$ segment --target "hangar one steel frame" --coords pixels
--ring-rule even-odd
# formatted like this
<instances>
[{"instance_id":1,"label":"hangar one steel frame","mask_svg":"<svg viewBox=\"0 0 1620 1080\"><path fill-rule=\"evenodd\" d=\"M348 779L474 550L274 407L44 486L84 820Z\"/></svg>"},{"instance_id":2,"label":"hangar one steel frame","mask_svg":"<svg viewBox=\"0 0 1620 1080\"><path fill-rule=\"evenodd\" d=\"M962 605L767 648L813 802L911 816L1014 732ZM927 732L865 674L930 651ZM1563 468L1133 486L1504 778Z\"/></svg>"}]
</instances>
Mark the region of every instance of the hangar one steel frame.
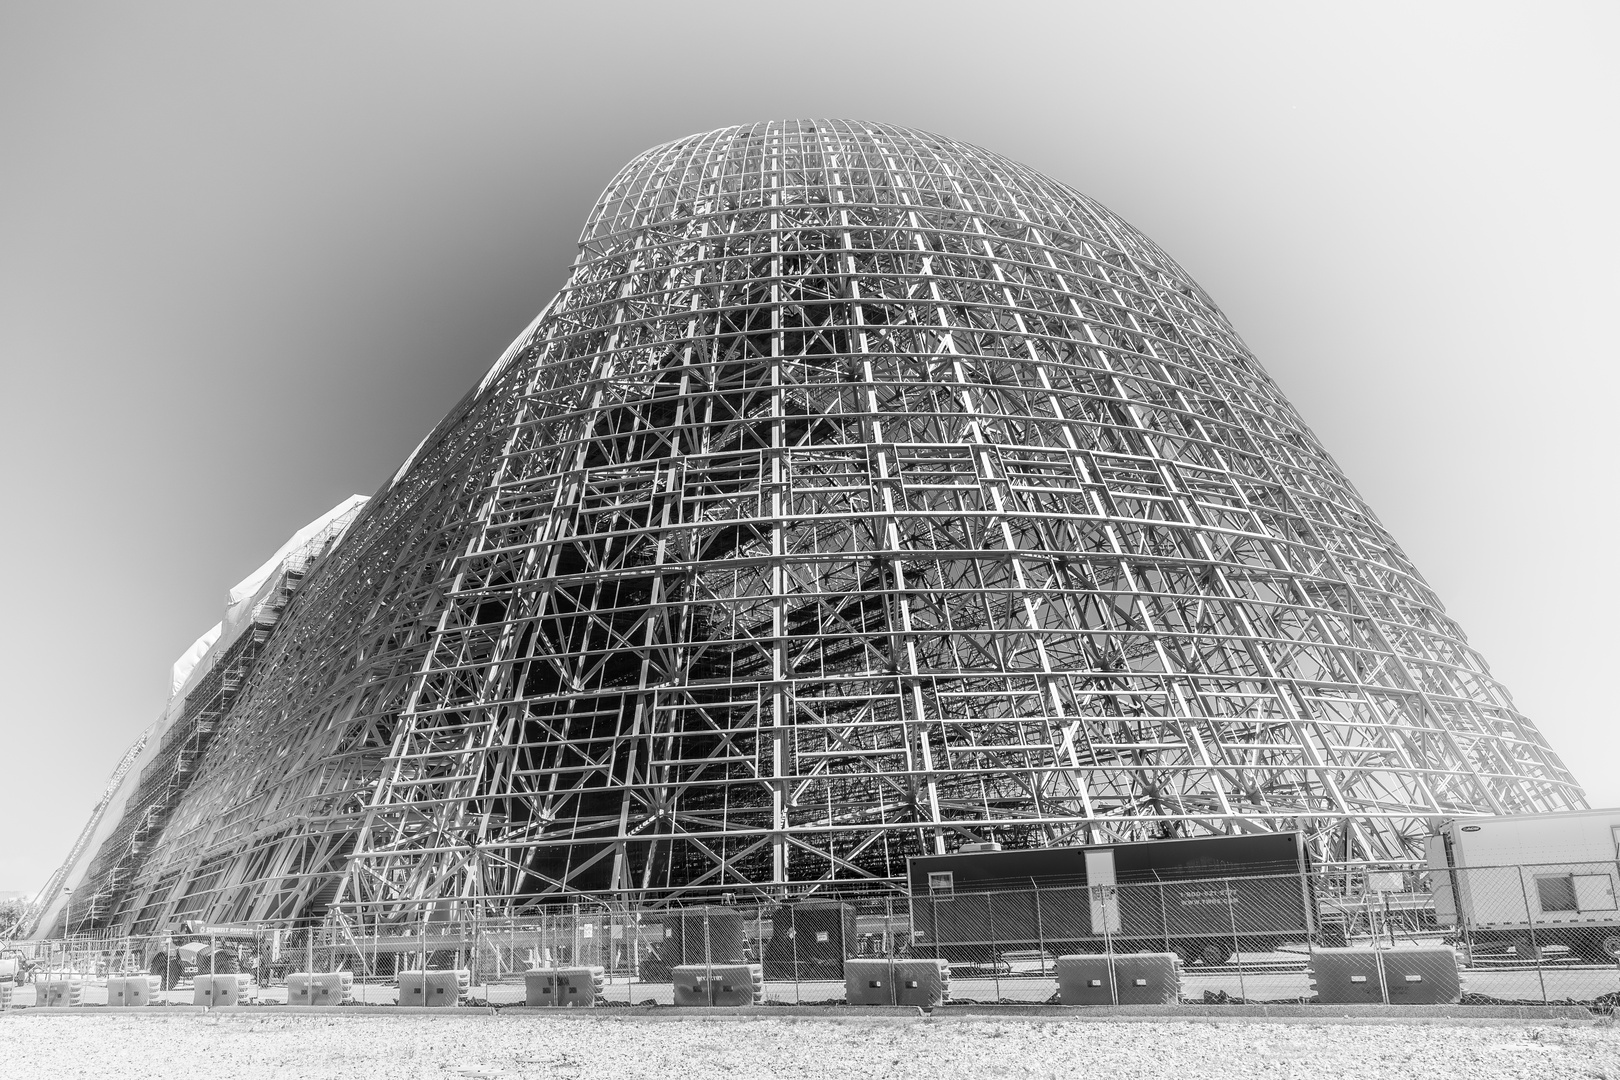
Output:
<instances>
[{"instance_id":1,"label":"hangar one steel frame","mask_svg":"<svg viewBox=\"0 0 1620 1080\"><path fill-rule=\"evenodd\" d=\"M1301 828L1319 861L1411 861L1436 817L1584 806L1570 774L1444 613L1439 601L1203 291L1160 248L1091 199L1009 160L923 132L852 121L761 123L685 138L642 154L612 180L588 219L569 283L469 395L428 437L295 595L138 877L97 918L137 930L192 913L220 921L306 917L335 903L383 913L445 903L506 912L583 893L659 902L707 896L901 887L906 857L991 839L1012 847Z\"/></svg>"}]
</instances>

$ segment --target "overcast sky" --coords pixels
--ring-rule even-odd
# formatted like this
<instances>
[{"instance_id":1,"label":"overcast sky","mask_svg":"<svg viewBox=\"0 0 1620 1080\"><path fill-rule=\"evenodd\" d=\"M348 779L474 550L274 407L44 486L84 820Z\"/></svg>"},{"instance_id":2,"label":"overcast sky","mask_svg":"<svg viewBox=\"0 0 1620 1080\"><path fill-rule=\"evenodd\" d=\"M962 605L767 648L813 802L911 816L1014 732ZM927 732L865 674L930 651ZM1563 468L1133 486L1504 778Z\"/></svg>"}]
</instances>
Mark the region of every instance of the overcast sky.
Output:
<instances>
[{"instance_id":1,"label":"overcast sky","mask_svg":"<svg viewBox=\"0 0 1620 1080\"><path fill-rule=\"evenodd\" d=\"M841 116L921 127L1013 157L1098 198L1159 242L1213 295L1599 806L1620 804L1620 731L1608 685L1620 654L1617 583L1616 342L1620 5L1111 3L515 4L86 4L9 0L0 12L0 563L8 569L0 631L1 890L36 890L65 855L124 749L164 706L172 661L221 616L226 592L300 526L350 493L372 493L562 284L588 206L615 170L641 149L693 132L772 117Z\"/></svg>"}]
</instances>

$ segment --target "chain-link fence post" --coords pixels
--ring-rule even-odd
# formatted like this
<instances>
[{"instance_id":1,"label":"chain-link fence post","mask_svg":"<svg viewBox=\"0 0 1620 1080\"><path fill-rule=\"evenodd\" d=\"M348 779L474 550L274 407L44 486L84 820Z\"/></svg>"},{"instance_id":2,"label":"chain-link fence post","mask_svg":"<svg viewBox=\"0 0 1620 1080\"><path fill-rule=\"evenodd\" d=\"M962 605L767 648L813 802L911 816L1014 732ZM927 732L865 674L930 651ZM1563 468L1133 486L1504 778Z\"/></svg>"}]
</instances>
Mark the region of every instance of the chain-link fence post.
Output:
<instances>
[{"instance_id":1,"label":"chain-link fence post","mask_svg":"<svg viewBox=\"0 0 1620 1080\"><path fill-rule=\"evenodd\" d=\"M1042 898L1038 883L1033 877L1031 880L1034 920L1039 952L1040 973L1043 978L1046 974L1046 964L1047 952L1045 940L1044 923L1042 908Z\"/></svg>"},{"instance_id":2,"label":"chain-link fence post","mask_svg":"<svg viewBox=\"0 0 1620 1080\"><path fill-rule=\"evenodd\" d=\"M927 923L926 931L932 952L931 956L936 959L942 959L941 908L954 904L955 896L953 892L943 892L936 895L931 892L926 899Z\"/></svg>"},{"instance_id":3,"label":"chain-link fence post","mask_svg":"<svg viewBox=\"0 0 1620 1080\"><path fill-rule=\"evenodd\" d=\"M1113 938L1113 921L1109 903L1110 886L1098 884L1089 886L1091 893L1091 912L1094 922L1100 922L1102 933L1108 985L1112 1004L1118 1006L1119 1000L1115 956L1115 944ZM1092 929L1096 931L1095 924Z\"/></svg>"},{"instance_id":4,"label":"chain-link fence post","mask_svg":"<svg viewBox=\"0 0 1620 1080\"><path fill-rule=\"evenodd\" d=\"M1518 866L1517 870L1519 883L1524 906L1531 958L1535 966L1544 1004L1549 1001L1546 986L1542 960L1543 952L1536 931L1536 921L1530 904L1523 866Z\"/></svg>"},{"instance_id":5,"label":"chain-link fence post","mask_svg":"<svg viewBox=\"0 0 1620 1080\"><path fill-rule=\"evenodd\" d=\"M629 979L627 983L627 1003L633 1003L634 986L640 981L642 970L642 948L643 924L639 912L631 911L627 916L631 922L629 933L631 937L631 957Z\"/></svg>"},{"instance_id":6,"label":"chain-link fence post","mask_svg":"<svg viewBox=\"0 0 1620 1080\"><path fill-rule=\"evenodd\" d=\"M1247 1001L1246 981L1244 971L1245 966L1239 947L1239 937L1235 915L1236 899L1236 892L1231 878L1223 878L1222 883L1227 905L1232 937L1231 957L1237 968L1240 992L1240 997Z\"/></svg>"},{"instance_id":7,"label":"chain-link fence post","mask_svg":"<svg viewBox=\"0 0 1620 1080\"><path fill-rule=\"evenodd\" d=\"M994 912L996 893L988 891L985 895L986 908L987 936L989 940L989 959L995 996L998 1004L1002 998L999 976L1001 950Z\"/></svg>"},{"instance_id":8,"label":"chain-link fence post","mask_svg":"<svg viewBox=\"0 0 1620 1080\"><path fill-rule=\"evenodd\" d=\"M1618 973L1620 973L1620 930L1613 927L1600 939L1601 947L1615 963ZM1616 875L1616 880L1620 880L1620 860L1615 863ZM1620 836L1617 836L1617 842L1620 842ZM1619 895L1616 900L1620 900Z\"/></svg>"},{"instance_id":9,"label":"chain-link fence post","mask_svg":"<svg viewBox=\"0 0 1620 1080\"><path fill-rule=\"evenodd\" d=\"M1154 886L1157 896L1161 923L1160 930L1164 953L1177 953L1171 941L1170 934L1166 888L1162 880L1155 880Z\"/></svg>"},{"instance_id":10,"label":"chain-link fence post","mask_svg":"<svg viewBox=\"0 0 1620 1080\"><path fill-rule=\"evenodd\" d=\"M1318 947L1323 933L1322 912L1318 902L1319 894L1314 888L1309 875L1302 871L1296 874L1300 888L1302 908L1305 920L1304 936L1307 970L1314 968L1314 954ZM1306 997L1302 996L1301 1001L1306 1001Z\"/></svg>"},{"instance_id":11,"label":"chain-link fence post","mask_svg":"<svg viewBox=\"0 0 1620 1080\"><path fill-rule=\"evenodd\" d=\"M800 940L797 919L799 911L797 903L788 906L788 914L790 949L790 959L794 990L794 1000L796 1005L802 1003L803 991L801 975L803 969L799 948Z\"/></svg>"},{"instance_id":12,"label":"chain-link fence post","mask_svg":"<svg viewBox=\"0 0 1620 1080\"><path fill-rule=\"evenodd\" d=\"M891 959L897 957L899 945L893 897L885 897L885 920L882 940L885 955ZM910 922L908 914L907 925L909 931Z\"/></svg>"},{"instance_id":13,"label":"chain-link fence post","mask_svg":"<svg viewBox=\"0 0 1620 1080\"><path fill-rule=\"evenodd\" d=\"M1462 947L1471 965L1474 961L1476 949L1473 936L1473 920L1467 916L1464 906L1463 880L1464 871L1449 866L1439 871L1447 884L1457 940Z\"/></svg>"}]
</instances>

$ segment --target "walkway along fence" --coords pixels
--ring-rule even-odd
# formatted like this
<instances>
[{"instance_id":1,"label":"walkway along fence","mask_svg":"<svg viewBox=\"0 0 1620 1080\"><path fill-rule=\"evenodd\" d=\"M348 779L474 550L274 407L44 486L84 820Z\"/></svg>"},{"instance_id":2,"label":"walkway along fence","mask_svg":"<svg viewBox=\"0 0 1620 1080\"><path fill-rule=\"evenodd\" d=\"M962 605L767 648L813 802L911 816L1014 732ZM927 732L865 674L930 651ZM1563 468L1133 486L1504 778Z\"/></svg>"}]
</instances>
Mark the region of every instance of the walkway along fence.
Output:
<instances>
[{"instance_id":1,"label":"walkway along fence","mask_svg":"<svg viewBox=\"0 0 1620 1080\"><path fill-rule=\"evenodd\" d=\"M470 970L474 997L497 1004L522 1002L525 970L573 964L605 969L604 1003L670 1003L672 969L689 964L760 963L766 1000L785 1004L836 1001L843 998L843 962L859 958L937 958L950 962L953 1001L1053 1002L1055 959L1072 954L1175 953L1181 963L1182 997L1194 1001L1306 1001L1314 994L1306 966L1318 948L1452 946L1457 952L1469 1001L1613 1003L1620 994L1620 863L1583 863L1425 871L1319 870L1311 875L1229 876L1126 882L1111 886L1015 886L979 891L939 890L922 895L632 908L622 903L584 901L515 917L380 919L360 910L335 909L318 928L266 924L220 933L133 938L90 935L24 944L23 984L42 973L74 972L92 986L119 975L152 972L178 988L197 974L248 972L272 999L292 971L353 971L362 1001L388 1001L402 971L461 968Z\"/></svg>"}]
</instances>

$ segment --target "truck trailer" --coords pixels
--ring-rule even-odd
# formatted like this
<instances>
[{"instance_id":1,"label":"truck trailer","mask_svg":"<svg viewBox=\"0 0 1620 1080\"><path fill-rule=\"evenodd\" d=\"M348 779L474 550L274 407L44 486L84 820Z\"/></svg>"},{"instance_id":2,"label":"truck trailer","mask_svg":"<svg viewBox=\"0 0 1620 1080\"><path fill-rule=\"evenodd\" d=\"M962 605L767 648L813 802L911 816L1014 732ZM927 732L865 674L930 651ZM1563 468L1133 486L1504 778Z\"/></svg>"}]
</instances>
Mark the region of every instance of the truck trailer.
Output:
<instances>
[{"instance_id":1,"label":"truck trailer","mask_svg":"<svg viewBox=\"0 0 1620 1080\"><path fill-rule=\"evenodd\" d=\"M1013 952L1039 951L1055 955L1103 951L1174 950L1187 963L1224 964L1238 951L1269 952L1285 941L1304 942L1314 933L1314 903L1301 833L1285 832L1017 850L964 850L954 854L912 857L907 866L915 950L961 963L987 963Z\"/></svg>"},{"instance_id":2,"label":"truck trailer","mask_svg":"<svg viewBox=\"0 0 1620 1080\"><path fill-rule=\"evenodd\" d=\"M1443 823L1426 842L1426 856L1438 925L1451 929L1472 956L1508 953L1519 959L1537 959L1553 946L1592 962L1612 963L1620 959L1620 808L1550 813L1460 817Z\"/></svg>"}]
</instances>

